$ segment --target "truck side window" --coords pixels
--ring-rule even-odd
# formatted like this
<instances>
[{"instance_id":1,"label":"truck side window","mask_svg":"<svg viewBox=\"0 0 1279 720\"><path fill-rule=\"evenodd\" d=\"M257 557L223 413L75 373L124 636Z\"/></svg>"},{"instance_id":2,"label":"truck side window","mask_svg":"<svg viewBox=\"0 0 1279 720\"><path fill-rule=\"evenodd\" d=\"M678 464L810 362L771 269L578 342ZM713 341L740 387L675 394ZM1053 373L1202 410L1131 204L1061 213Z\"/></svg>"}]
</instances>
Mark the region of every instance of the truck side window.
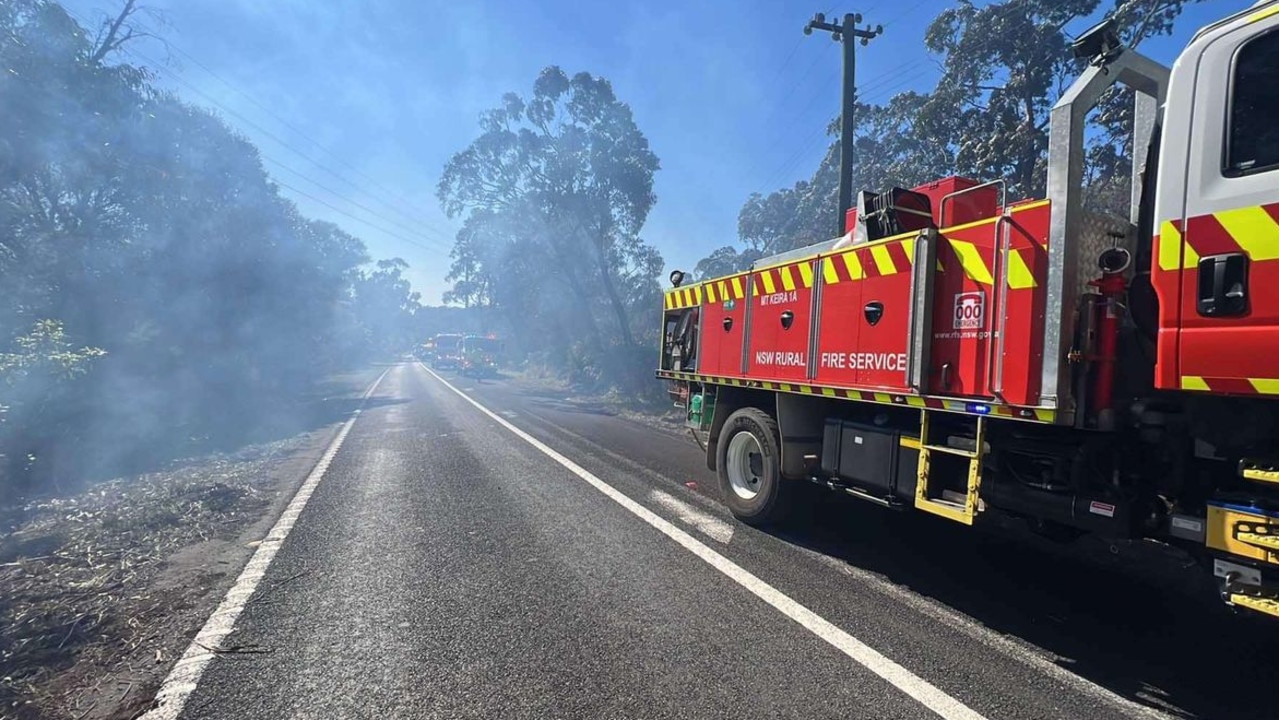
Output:
<instances>
[{"instance_id":1,"label":"truck side window","mask_svg":"<svg viewBox=\"0 0 1279 720\"><path fill-rule=\"evenodd\" d=\"M1235 59L1232 79L1227 154L1224 171L1227 176L1246 175L1279 166L1279 91L1279 32L1272 31L1248 41L1241 47Z\"/></svg>"}]
</instances>

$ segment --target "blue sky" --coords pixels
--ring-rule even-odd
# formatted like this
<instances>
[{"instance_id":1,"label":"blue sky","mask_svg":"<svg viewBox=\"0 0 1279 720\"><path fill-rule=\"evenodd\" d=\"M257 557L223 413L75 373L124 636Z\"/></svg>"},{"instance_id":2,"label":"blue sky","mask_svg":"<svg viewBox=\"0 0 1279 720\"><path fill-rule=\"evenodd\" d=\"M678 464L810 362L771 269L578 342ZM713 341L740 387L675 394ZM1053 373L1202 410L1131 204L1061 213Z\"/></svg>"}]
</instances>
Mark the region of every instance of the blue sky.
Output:
<instances>
[{"instance_id":1,"label":"blue sky","mask_svg":"<svg viewBox=\"0 0 1279 720\"><path fill-rule=\"evenodd\" d=\"M150 24L171 46L147 39L133 45L131 61L159 68L157 81L194 103L213 107L262 150L268 169L307 215L333 221L364 240L375 257L401 256L413 266L409 277L429 304L437 304L446 286L447 252L458 223L443 216L433 191L445 161L477 135L476 119L508 90L526 94L540 69L556 63L569 72L587 71L610 78L619 97L630 104L662 165L655 182L658 200L642 235L661 250L669 267L689 268L712 249L735 241L737 211L750 192L773 190L810 175L827 147L822 128L838 113L840 48L825 35L802 36L802 27L816 10L835 16L855 9L886 32L859 52L858 77L863 99L879 102L903 90L931 88L937 67L922 50L923 29L951 0L866 0L858 7L792 2L631 2L436 0L324 3L307 0L143 0L161 16ZM1149 40L1142 51L1169 65L1198 27L1248 6L1250 0L1203 0L1184 13L1174 37ZM94 21L119 7L119 0L63 0L76 17Z\"/></svg>"}]
</instances>

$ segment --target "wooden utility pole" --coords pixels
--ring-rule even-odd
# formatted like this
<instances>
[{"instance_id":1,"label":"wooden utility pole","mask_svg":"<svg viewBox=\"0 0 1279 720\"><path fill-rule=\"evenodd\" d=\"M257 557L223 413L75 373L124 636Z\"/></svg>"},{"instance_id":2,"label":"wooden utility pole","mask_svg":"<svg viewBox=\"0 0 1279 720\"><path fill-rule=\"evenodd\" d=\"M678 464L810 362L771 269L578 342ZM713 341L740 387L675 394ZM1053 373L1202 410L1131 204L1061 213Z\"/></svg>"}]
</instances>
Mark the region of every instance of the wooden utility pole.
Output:
<instances>
[{"instance_id":1,"label":"wooden utility pole","mask_svg":"<svg viewBox=\"0 0 1279 720\"><path fill-rule=\"evenodd\" d=\"M833 40L843 43L843 79L840 140L841 148L837 218L838 236L842 236L847 232L846 221L846 212L852 205L851 175L855 159L854 140L855 125L854 118L856 99L855 70L855 52L856 42L859 38L863 46L883 31L882 25L872 29L868 27L860 28L856 26L862 21L862 15L855 13L845 14L841 24L827 23L824 14L818 13L804 26L804 33L811 36L813 29L831 32Z\"/></svg>"}]
</instances>

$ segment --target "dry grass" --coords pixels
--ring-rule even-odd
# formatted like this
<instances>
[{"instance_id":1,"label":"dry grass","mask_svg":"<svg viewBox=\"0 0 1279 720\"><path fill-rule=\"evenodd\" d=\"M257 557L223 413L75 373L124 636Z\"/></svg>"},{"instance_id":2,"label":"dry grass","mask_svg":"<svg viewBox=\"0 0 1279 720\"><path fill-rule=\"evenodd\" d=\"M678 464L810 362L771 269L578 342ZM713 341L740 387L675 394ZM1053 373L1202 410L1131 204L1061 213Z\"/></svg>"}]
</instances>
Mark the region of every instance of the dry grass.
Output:
<instances>
[{"instance_id":1,"label":"dry grass","mask_svg":"<svg viewBox=\"0 0 1279 720\"><path fill-rule=\"evenodd\" d=\"M147 638L151 621L171 610L175 592L156 587L154 581L167 559L177 550L205 540L233 538L273 500L270 465L301 447L302 437L248 447L235 453L178 462L163 471L105 482L75 496L38 499L17 510L11 531L0 536L0 717L47 717L53 707L75 708L74 698L50 696L49 681L71 667L88 651L119 658L135 655Z\"/></svg>"}]
</instances>

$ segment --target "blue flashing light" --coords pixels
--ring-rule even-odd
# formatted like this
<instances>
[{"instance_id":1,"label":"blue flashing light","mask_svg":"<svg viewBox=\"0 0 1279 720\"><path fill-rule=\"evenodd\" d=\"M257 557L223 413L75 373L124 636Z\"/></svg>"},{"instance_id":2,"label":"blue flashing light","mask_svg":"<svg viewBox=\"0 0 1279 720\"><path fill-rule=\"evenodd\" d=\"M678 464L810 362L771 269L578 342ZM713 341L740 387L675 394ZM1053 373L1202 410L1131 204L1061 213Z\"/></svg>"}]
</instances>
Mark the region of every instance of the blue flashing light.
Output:
<instances>
[{"instance_id":1,"label":"blue flashing light","mask_svg":"<svg viewBox=\"0 0 1279 720\"><path fill-rule=\"evenodd\" d=\"M966 406L966 410L971 413L986 415L990 414L992 410L991 406L986 404L972 403L968 403Z\"/></svg>"}]
</instances>

